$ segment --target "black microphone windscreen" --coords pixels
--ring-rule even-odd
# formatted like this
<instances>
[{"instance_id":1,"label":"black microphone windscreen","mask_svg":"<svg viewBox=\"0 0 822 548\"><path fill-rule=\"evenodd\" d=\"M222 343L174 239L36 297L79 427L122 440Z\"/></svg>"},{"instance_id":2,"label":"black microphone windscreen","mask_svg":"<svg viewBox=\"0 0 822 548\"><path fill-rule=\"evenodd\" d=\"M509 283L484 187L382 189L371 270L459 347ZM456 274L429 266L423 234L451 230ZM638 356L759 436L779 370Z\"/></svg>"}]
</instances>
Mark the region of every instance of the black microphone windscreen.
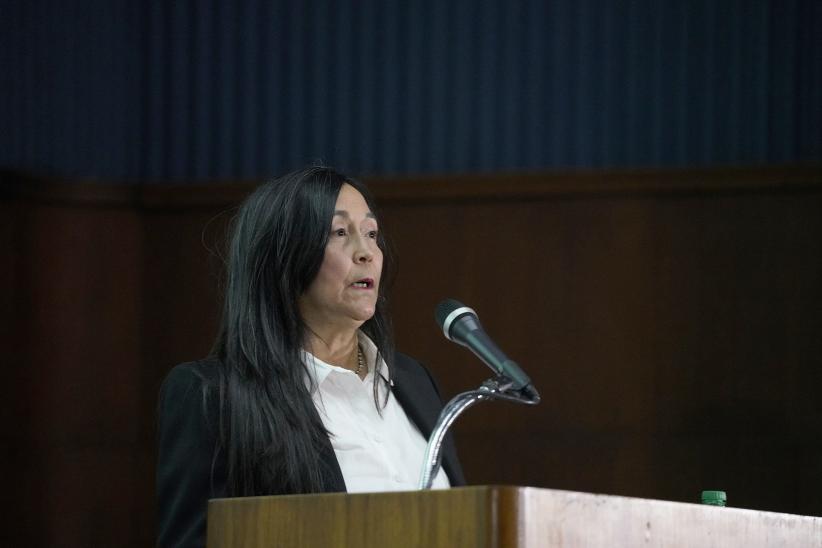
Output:
<instances>
[{"instance_id":1,"label":"black microphone windscreen","mask_svg":"<svg viewBox=\"0 0 822 548\"><path fill-rule=\"evenodd\" d=\"M441 329L447 317L456 309L465 307L464 304L454 299L448 298L439 303L435 309L435 320Z\"/></svg>"}]
</instances>

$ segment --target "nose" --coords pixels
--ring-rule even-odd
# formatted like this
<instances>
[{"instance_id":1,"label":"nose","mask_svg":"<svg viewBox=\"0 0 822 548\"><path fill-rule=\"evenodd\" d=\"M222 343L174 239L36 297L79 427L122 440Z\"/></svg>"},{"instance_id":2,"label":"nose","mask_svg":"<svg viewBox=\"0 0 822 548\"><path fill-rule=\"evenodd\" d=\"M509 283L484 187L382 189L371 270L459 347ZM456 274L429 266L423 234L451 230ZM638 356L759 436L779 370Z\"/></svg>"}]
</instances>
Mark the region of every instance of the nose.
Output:
<instances>
[{"instance_id":1,"label":"nose","mask_svg":"<svg viewBox=\"0 0 822 548\"><path fill-rule=\"evenodd\" d=\"M354 262L363 264L371 262L373 259L373 253L370 247L370 242L361 236L356 238L356 246L354 252Z\"/></svg>"},{"instance_id":2,"label":"nose","mask_svg":"<svg viewBox=\"0 0 822 548\"><path fill-rule=\"evenodd\" d=\"M355 262L360 263L370 263L373 259L373 254L366 246L362 245L356 250L354 258Z\"/></svg>"}]
</instances>

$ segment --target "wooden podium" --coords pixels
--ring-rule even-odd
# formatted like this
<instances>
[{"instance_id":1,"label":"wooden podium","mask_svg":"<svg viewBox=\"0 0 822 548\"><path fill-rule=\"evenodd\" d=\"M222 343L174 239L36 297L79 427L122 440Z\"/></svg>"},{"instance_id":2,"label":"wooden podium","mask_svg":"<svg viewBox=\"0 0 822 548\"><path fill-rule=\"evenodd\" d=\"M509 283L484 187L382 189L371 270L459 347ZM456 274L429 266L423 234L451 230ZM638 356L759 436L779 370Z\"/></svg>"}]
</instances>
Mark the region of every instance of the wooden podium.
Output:
<instances>
[{"instance_id":1,"label":"wooden podium","mask_svg":"<svg viewBox=\"0 0 822 548\"><path fill-rule=\"evenodd\" d=\"M479 486L436 491L359 494L335 494L216 499L210 501L208 511L208 548L317 547L498 547L727 547L822 547L822 518L731 508L534 488L502 486Z\"/></svg>"}]
</instances>

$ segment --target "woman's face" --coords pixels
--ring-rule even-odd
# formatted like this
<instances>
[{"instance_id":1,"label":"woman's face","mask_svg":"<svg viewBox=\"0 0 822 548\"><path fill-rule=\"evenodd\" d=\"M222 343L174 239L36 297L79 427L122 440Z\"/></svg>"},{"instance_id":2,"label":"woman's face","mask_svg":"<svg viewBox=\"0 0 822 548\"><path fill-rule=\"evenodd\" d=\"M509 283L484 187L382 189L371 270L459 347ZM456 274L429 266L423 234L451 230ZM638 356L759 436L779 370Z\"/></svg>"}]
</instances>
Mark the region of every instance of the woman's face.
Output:
<instances>
[{"instance_id":1,"label":"woman's face","mask_svg":"<svg viewBox=\"0 0 822 548\"><path fill-rule=\"evenodd\" d=\"M316 328L323 326L350 326L357 327L372 317L375 311L384 255L377 244L378 223L362 195L350 185L344 183L337 198L331 229L322 264L316 277L299 299L299 307L304 321L310 326Z\"/></svg>"}]
</instances>

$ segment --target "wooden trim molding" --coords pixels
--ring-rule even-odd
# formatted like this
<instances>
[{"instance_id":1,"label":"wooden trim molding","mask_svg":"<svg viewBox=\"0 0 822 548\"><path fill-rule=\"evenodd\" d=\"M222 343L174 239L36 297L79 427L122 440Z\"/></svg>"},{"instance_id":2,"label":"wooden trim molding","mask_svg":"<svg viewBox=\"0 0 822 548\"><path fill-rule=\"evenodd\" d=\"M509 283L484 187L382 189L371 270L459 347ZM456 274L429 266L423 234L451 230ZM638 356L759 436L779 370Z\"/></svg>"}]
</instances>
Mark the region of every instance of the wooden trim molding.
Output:
<instances>
[{"instance_id":1,"label":"wooden trim molding","mask_svg":"<svg viewBox=\"0 0 822 548\"><path fill-rule=\"evenodd\" d=\"M591 170L523 173L464 175L367 180L381 201L480 200L532 199L599 195L613 196L618 195L741 192L749 191L798 190L822 186L822 166L768 166L764 167L732 167L710 168Z\"/></svg>"},{"instance_id":2,"label":"wooden trim molding","mask_svg":"<svg viewBox=\"0 0 822 548\"><path fill-rule=\"evenodd\" d=\"M433 202L538 199L591 196L739 193L754 192L797 192L816 191L822 187L822 165L788 166L588 170L439 175L414 175L364 177L381 203L404 202ZM42 177L20 172L2 171L0 175L0 197L43 203L57 203L82 207L113 206L161 209L229 207L240 202L256 185L255 181L226 181L179 183L117 183Z\"/></svg>"}]
</instances>

